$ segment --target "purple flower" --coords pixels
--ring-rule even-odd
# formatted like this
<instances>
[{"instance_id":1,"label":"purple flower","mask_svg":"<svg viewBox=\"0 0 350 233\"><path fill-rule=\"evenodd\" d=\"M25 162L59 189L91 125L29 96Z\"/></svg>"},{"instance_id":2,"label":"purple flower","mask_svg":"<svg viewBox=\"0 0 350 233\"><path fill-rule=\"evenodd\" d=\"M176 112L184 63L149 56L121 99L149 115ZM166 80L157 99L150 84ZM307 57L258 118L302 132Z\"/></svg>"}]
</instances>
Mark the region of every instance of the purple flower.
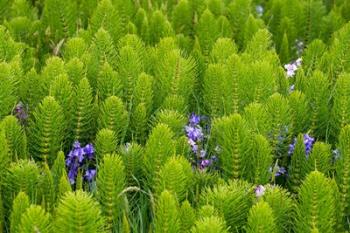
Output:
<instances>
[{"instance_id":1,"label":"purple flower","mask_svg":"<svg viewBox=\"0 0 350 233\"><path fill-rule=\"evenodd\" d=\"M28 108L26 107L25 106L22 102L19 102L16 106L13 112L13 113L16 117L17 119L23 123L28 118L28 114L27 112Z\"/></svg>"},{"instance_id":2,"label":"purple flower","mask_svg":"<svg viewBox=\"0 0 350 233\"><path fill-rule=\"evenodd\" d=\"M301 66L302 60L303 59L299 58L297 60L288 64L284 65L284 67L287 73L287 77L293 77L300 66Z\"/></svg>"},{"instance_id":3,"label":"purple flower","mask_svg":"<svg viewBox=\"0 0 350 233\"><path fill-rule=\"evenodd\" d=\"M76 177L78 173L79 165L78 163L75 162L77 161L73 162L70 166L69 172L68 173L68 177L71 184L74 184L75 182Z\"/></svg>"},{"instance_id":4,"label":"purple flower","mask_svg":"<svg viewBox=\"0 0 350 233\"><path fill-rule=\"evenodd\" d=\"M313 145L315 141L315 139L309 135L308 134L304 134L303 137L303 142L305 146L305 153L307 158L312 149ZM297 142L296 138L295 138L292 144L289 145L289 149L288 154L291 155L293 154L295 149L296 143Z\"/></svg>"},{"instance_id":5,"label":"purple flower","mask_svg":"<svg viewBox=\"0 0 350 233\"><path fill-rule=\"evenodd\" d=\"M278 170L275 175L276 177L284 175L287 173L287 169L286 171L285 167L281 166L283 167L278 167Z\"/></svg>"},{"instance_id":6,"label":"purple flower","mask_svg":"<svg viewBox=\"0 0 350 233\"><path fill-rule=\"evenodd\" d=\"M95 150L92 144L87 144L84 148L84 150L83 148L85 154L87 155L89 159L92 159L95 152Z\"/></svg>"},{"instance_id":7,"label":"purple flower","mask_svg":"<svg viewBox=\"0 0 350 233\"><path fill-rule=\"evenodd\" d=\"M191 148L194 153L197 153L198 149L198 144L197 146L196 142L191 139L188 139L188 142L191 147Z\"/></svg>"},{"instance_id":8,"label":"purple flower","mask_svg":"<svg viewBox=\"0 0 350 233\"><path fill-rule=\"evenodd\" d=\"M77 158L78 158L79 163L82 163L83 162L85 153L83 149L82 148L78 148L73 151L73 156Z\"/></svg>"},{"instance_id":9,"label":"purple flower","mask_svg":"<svg viewBox=\"0 0 350 233\"><path fill-rule=\"evenodd\" d=\"M197 126L198 127L186 126L185 129L187 134L188 135L186 136L194 141L198 141L202 139L203 137L204 136L201 128Z\"/></svg>"},{"instance_id":10,"label":"purple flower","mask_svg":"<svg viewBox=\"0 0 350 233\"><path fill-rule=\"evenodd\" d=\"M202 160L200 164L200 168L203 169L207 168L209 165L210 167L211 161L207 159L204 160Z\"/></svg>"},{"instance_id":11,"label":"purple flower","mask_svg":"<svg viewBox=\"0 0 350 233\"><path fill-rule=\"evenodd\" d=\"M85 176L84 176L87 181L92 181L96 175L96 169L88 169L85 174Z\"/></svg>"},{"instance_id":12,"label":"purple flower","mask_svg":"<svg viewBox=\"0 0 350 233\"><path fill-rule=\"evenodd\" d=\"M259 198L263 196L265 192L266 188L262 185L258 185L255 189L254 191L257 198Z\"/></svg>"},{"instance_id":13,"label":"purple flower","mask_svg":"<svg viewBox=\"0 0 350 233\"><path fill-rule=\"evenodd\" d=\"M274 173L274 176L277 177L284 175L287 175L287 171L285 167L281 166L281 167L276 164L273 169L271 166L269 169L270 174L271 173Z\"/></svg>"},{"instance_id":14,"label":"purple flower","mask_svg":"<svg viewBox=\"0 0 350 233\"><path fill-rule=\"evenodd\" d=\"M92 159L95 151L94 148L92 144L88 144L84 147L82 148L78 140L73 143L73 148L68 154L66 158L66 165L68 169L68 176L71 184L74 184L78 173L79 168L80 169L84 170L92 164L88 161ZM96 173L96 169L91 169L86 171L85 176L88 181L91 177L94 177L94 173ZM89 160L86 159L86 155L87 157Z\"/></svg>"},{"instance_id":15,"label":"purple flower","mask_svg":"<svg viewBox=\"0 0 350 233\"><path fill-rule=\"evenodd\" d=\"M191 125L198 125L200 122L201 118L200 116L195 114L196 113L192 113L189 119L190 126Z\"/></svg>"}]
</instances>

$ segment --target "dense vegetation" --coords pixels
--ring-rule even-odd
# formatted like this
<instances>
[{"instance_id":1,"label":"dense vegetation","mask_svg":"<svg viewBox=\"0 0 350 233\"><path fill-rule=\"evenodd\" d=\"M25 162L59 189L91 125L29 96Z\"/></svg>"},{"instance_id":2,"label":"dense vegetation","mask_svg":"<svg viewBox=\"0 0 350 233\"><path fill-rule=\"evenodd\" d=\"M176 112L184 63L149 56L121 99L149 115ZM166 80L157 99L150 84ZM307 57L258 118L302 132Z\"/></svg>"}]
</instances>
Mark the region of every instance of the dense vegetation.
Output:
<instances>
[{"instance_id":1,"label":"dense vegetation","mask_svg":"<svg viewBox=\"0 0 350 233\"><path fill-rule=\"evenodd\" d=\"M166 233L226 233L230 232L271 233L293 232L300 233L348 232L350 212L350 22L350 1L345 0L0 0L0 233L93 233L106 232Z\"/></svg>"}]
</instances>

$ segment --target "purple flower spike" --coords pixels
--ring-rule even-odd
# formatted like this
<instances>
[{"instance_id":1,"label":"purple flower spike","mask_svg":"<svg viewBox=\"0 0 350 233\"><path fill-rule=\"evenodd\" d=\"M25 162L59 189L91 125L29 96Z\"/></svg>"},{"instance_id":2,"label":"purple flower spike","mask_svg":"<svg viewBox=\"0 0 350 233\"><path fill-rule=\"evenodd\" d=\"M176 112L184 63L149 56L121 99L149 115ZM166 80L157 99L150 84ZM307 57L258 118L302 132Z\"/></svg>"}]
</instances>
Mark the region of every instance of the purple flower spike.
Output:
<instances>
[{"instance_id":1,"label":"purple flower spike","mask_svg":"<svg viewBox=\"0 0 350 233\"><path fill-rule=\"evenodd\" d=\"M86 155L87 155L89 159L92 159L95 152L95 150L92 144L88 144L84 147L84 151Z\"/></svg>"},{"instance_id":2,"label":"purple flower spike","mask_svg":"<svg viewBox=\"0 0 350 233\"><path fill-rule=\"evenodd\" d=\"M202 139L203 137L203 133L201 128L199 127L186 126L185 128L187 135L187 137L193 140L193 141L197 141Z\"/></svg>"},{"instance_id":3,"label":"purple flower spike","mask_svg":"<svg viewBox=\"0 0 350 233\"><path fill-rule=\"evenodd\" d=\"M206 159L204 160L202 160L200 165L201 167L201 169L205 169L206 167L210 166L211 162L210 160Z\"/></svg>"},{"instance_id":4,"label":"purple flower spike","mask_svg":"<svg viewBox=\"0 0 350 233\"><path fill-rule=\"evenodd\" d=\"M82 148L78 148L73 151L73 156L77 158L78 158L79 163L82 163L83 162L85 153L83 149Z\"/></svg>"},{"instance_id":5,"label":"purple flower spike","mask_svg":"<svg viewBox=\"0 0 350 233\"><path fill-rule=\"evenodd\" d=\"M86 172L84 177L85 177L88 182L89 180L89 182L93 180L96 175L96 169L88 169Z\"/></svg>"},{"instance_id":6,"label":"purple flower spike","mask_svg":"<svg viewBox=\"0 0 350 233\"><path fill-rule=\"evenodd\" d=\"M307 159L313 147L313 145L315 141L315 139L309 135L308 134L304 134L303 137L303 142L305 146L305 154ZM296 138L295 138L292 144L289 145L289 149L288 154L291 155L294 153L296 142L297 141Z\"/></svg>"},{"instance_id":7,"label":"purple flower spike","mask_svg":"<svg viewBox=\"0 0 350 233\"><path fill-rule=\"evenodd\" d=\"M28 116L27 110L28 112L28 107L27 107L21 102L19 102L15 107L14 111L13 112L13 113L21 123L23 123L27 120Z\"/></svg>"},{"instance_id":8,"label":"purple flower spike","mask_svg":"<svg viewBox=\"0 0 350 233\"><path fill-rule=\"evenodd\" d=\"M196 113L192 113L189 119L189 123L192 125L198 125L200 122L201 118L200 116L195 114Z\"/></svg>"},{"instance_id":9,"label":"purple flower spike","mask_svg":"<svg viewBox=\"0 0 350 233\"><path fill-rule=\"evenodd\" d=\"M279 167L279 168L275 175L276 177L284 175L287 173L287 169L286 171L285 167Z\"/></svg>"}]
</instances>

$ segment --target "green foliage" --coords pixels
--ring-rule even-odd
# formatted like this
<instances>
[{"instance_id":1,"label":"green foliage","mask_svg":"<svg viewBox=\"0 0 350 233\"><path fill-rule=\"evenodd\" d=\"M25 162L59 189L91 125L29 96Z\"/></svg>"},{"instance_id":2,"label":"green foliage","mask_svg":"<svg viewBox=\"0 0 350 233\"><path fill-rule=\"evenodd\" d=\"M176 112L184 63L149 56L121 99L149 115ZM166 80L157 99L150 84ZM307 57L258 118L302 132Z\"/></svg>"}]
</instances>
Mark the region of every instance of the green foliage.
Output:
<instances>
[{"instance_id":1,"label":"green foliage","mask_svg":"<svg viewBox=\"0 0 350 233\"><path fill-rule=\"evenodd\" d=\"M58 200L62 198L67 192L71 192L72 190L72 188L68 178L66 172L64 171L61 178L60 178L57 190L58 191L57 196L57 198Z\"/></svg>"},{"instance_id":2,"label":"green foliage","mask_svg":"<svg viewBox=\"0 0 350 233\"><path fill-rule=\"evenodd\" d=\"M65 159L65 155L63 151L59 151L61 152L58 152L57 156L52 166L51 170L52 180L53 178L54 189L57 193L58 190L58 188L60 181L60 180L63 174L65 174L65 168L66 164Z\"/></svg>"},{"instance_id":3,"label":"green foliage","mask_svg":"<svg viewBox=\"0 0 350 233\"><path fill-rule=\"evenodd\" d=\"M149 22L149 34L147 42L153 45L157 44L161 39L162 38L173 35L173 30L170 23L162 12L158 10L155 10L150 17Z\"/></svg>"},{"instance_id":4,"label":"green foliage","mask_svg":"<svg viewBox=\"0 0 350 233\"><path fill-rule=\"evenodd\" d=\"M309 123L310 125L309 110L308 101L304 93L301 92L297 90L291 93L288 98L288 102L290 107L291 114L291 118L293 130L293 133L300 132L304 132L308 129Z\"/></svg>"},{"instance_id":5,"label":"green foliage","mask_svg":"<svg viewBox=\"0 0 350 233\"><path fill-rule=\"evenodd\" d=\"M166 110L162 110L156 113L155 118L155 125L161 123L161 124L165 124L174 132L176 136L180 136L183 135L184 126L186 125L187 121L187 120L184 115L183 115L178 112L173 110L169 110L165 109Z\"/></svg>"},{"instance_id":6,"label":"green foliage","mask_svg":"<svg viewBox=\"0 0 350 233\"><path fill-rule=\"evenodd\" d=\"M269 182L271 174L269 172L269 168L273 161L273 156L271 147L268 141L264 136L260 135L254 135L250 149L251 156L248 162L247 174L246 176L252 183L259 184L264 184Z\"/></svg>"},{"instance_id":7,"label":"green foliage","mask_svg":"<svg viewBox=\"0 0 350 233\"><path fill-rule=\"evenodd\" d=\"M311 129L315 135L319 138L325 138L327 133L326 131L329 117L329 112L328 108L329 102L329 89L330 83L326 76L321 72L315 71L311 77L308 77L307 83L305 83L305 94L309 102L310 113L311 123Z\"/></svg>"},{"instance_id":8,"label":"green foliage","mask_svg":"<svg viewBox=\"0 0 350 233\"><path fill-rule=\"evenodd\" d=\"M45 97L35 110L33 114L33 118L30 123L30 151L31 155L37 158L47 161L51 164L53 163L56 157L58 152L61 148L61 144L65 136L66 122L64 118L62 107L58 104L54 97L48 96L50 97Z\"/></svg>"},{"instance_id":9,"label":"green foliage","mask_svg":"<svg viewBox=\"0 0 350 233\"><path fill-rule=\"evenodd\" d=\"M212 136L214 143L219 146L222 150L220 157L220 163L225 177L230 178L243 178L247 174L248 164L248 156L250 152L249 145L250 141L249 132L244 120L243 120L241 116L237 114L234 114L229 116L221 118L216 119L213 123Z\"/></svg>"},{"instance_id":10,"label":"green foliage","mask_svg":"<svg viewBox=\"0 0 350 233\"><path fill-rule=\"evenodd\" d=\"M302 2L303 6L303 11L301 12L302 16L302 22L305 22L304 23L301 29L301 32L304 38L307 43L312 41L312 40L317 38L320 35L322 26L323 25L319 23L322 21L322 17L326 15L326 10L322 0L309 0L311 1L306 1Z\"/></svg>"},{"instance_id":11,"label":"green foliage","mask_svg":"<svg viewBox=\"0 0 350 233\"><path fill-rule=\"evenodd\" d=\"M222 116L225 112L224 106L225 102L225 96L227 92L223 91L227 83L228 70L225 65L221 64L209 64L204 77L204 102L206 106L208 113L213 116Z\"/></svg>"},{"instance_id":12,"label":"green foliage","mask_svg":"<svg viewBox=\"0 0 350 233\"><path fill-rule=\"evenodd\" d=\"M123 192L126 180L125 169L122 159L119 155L112 154L104 156L99 166L99 170L96 182L96 184L99 188L97 192L97 197L101 205L102 212L106 218L107 229L110 230L115 229L113 230L117 231L120 224L122 218L123 208Z\"/></svg>"},{"instance_id":13,"label":"green foliage","mask_svg":"<svg viewBox=\"0 0 350 233\"><path fill-rule=\"evenodd\" d=\"M266 103L266 111L268 112L270 120L269 121L271 125L270 131L268 132L269 136L268 137L275 153L277 152L277 155L285 153L286 149L286 143L289 143L289 139L292 132L290 131L291 127L291 116L290 114L291 110L287 99L281 95L276 93L269 98Z\"/></svg>"},{"instance_id":14,"label":"green foliage","mask_svg":"<svg viewBox=\"0 0 350 233\"><path fill-rule=\"evenodd\" d=\"M301 232L312 232L316 228L321 232L335 232L335 217L336 209L334 195L335 191L329 180L322 173L315 171L309 174L304 181L300 189L299 194L299 199L297 207L296 227L296 231Z\"/></svg>"},{"instance_id":15,"label":"green foliage","mask_svg":"<svg viewBox=\"0 0 350 233\"><path fill-rule=\"evenodd\" d=\"M232 38L219 38L214 44L210 54L211 62L214 63L225 63L228 58L232 55L237 53L237 49L236 44L230 39Z\"/></svg>"},{"instance_id":16,"label":"green foliage","mask_svg":"<svg viewBox=\"0 0 350 233\"><path fill-rule=\"evenodd\" d=\"M304 138L303 134L299 134L296 140L295 148L294 149L291 160L291 167L289 171L290 175L290 179L289 182L291 190L295 192L297 191L299 186L305 177L306 173L306 169L305 167L307 163L306 151L304 143Z\"/></svg>"},{"instance_id":17,"label":"green foliage","mask_svg":"<svg viewBox=\"0 0 350 233\"><path fill-rule=\"evenodd\" d=\"M143 149L141 146L135 143L130 143L132 144L127 144L119 149L119 152L123 160L123 163L125 167L126 179L127 186L136 186L138 181L138 179L142 177L142 168L143 162L142 164Z\"/></svg>"},{"instance_id":18,"label":"green foliage","mask_svg":"<svg viewBox=\"0 0 350 233\"><path fill-rule=\"evenodd\" d=\"M157 233L165 232L174 233L180 232L180 226L181 226L179 210L179 205L175 197L169 192L165 190L160 195L155 208L154 228L154 232Z\"/></svg>"},{"instance_id":19,"label":"green foliage","mask_svg":"<svg viewBox=\"0 0 350 233\"><path fill-rule=\"evenodd\" d=\"M308 160L307 163L306 167L305 174L307 174L312 171L316 170L323 173L327 175L331 169L332 156L331 152L331 148L329 144L324 143L320 142L316 142L313 146L313 148L307 160Z\"/></svg>"},{"instance_id":20,"label":"green foliage","mask_svg":"<svg viewBox=\"0 0 350 233\"><path fill-rule=\"evenodd\" d=\"M95 232L279 232L349 232L350 202L349 122L350 24L350 2L345 0L203 0L0 0L0 232ZM69 179L76 168L67 165L73 141L94 146L92 158L85 147L72 156L84 152L84 162L78 163L76 183L72 186ZM203 132L189 132L185 125L194 125L191 113L199 114L204 135L196 139ZM304 134L311 135L315 140L309 154L305 150ZM197 146L207 152L204 158L195 157L204 153L195 152ZM96 177L89 178L89 169L96 169ZM195 162L211 163L205 170Z\"/></svg>"},{"instance_id":21,"label":"green foliage","mask_svg":"<svg viewBox=\"0 0 350 233\"><path fill-rule=\"evenodd\" d=\"M76 30L76 22L77 18L76 11L77 13L76 7L77 7L75 2L68 1L46 0L45 5L43 11L43 22L45 22L43 30L45 30L45 34L50 38L56 43L63 39L73 35ZM63 7L56 7L60 5Z\"/></svg>"},{"instance_id":22,"label":"green foliage","mask_svg":"<svg viewBox=\"0 0 350 233\"><path fill-rule=\"evenodd\" d=\"M26 135L22 127L20 126L17 118L13 116L8 116L4 118L0 124L0 128L2 128L4 132L8 146L9 154L13 161L20 159L23 159L27 157L27 140Z\"/></svg>"},{"instance_id":23,"label":"green foliage","mask_svg":"<svg viewBox=\"0 0 350 233\"><path fill-rule=\"evenodd\" d=\"M90 141L93 133L94 120L93 118L94 110L92 92L89 82L85 77L79 83L75 90L75 95L74 99L73 104L74 113L72 117L72 134L74 140L78 140L82 143L86 143Z\"/></svg>"},{"instance_id":24,"label":"green foliage","mask_svg":"<svg viewBox=\"0 0 350 233\"><path fill-rule=\"evenodd\" d=\"M270 118L264 105L263 105L259 103L251 103L244 108L244 111L243 116L250 130L253 132L264 135L264 136L268 136L269 131L271 126L270 125Z\"/></svg>"},{"instance_id":25,"label":"green foliage","mask_svg":"<svg viewBox=\"0 0 350 233\"><path fill-rule=\"evenodd\" d=\"M181 231L179 232L190 232L191 227L195 224L196 216L195 210L191 205L188 200L186 200L182 202L179 212L180 213L181 227Z\"/></svg>"},{"instance_id":26,"label":"green foliage","mask_svg":"<svg viewBox=\"0 0 350 233\"><path fill-rule=\"evenodd\" d=\"M262 198L272 209L276 227L277 232L290 232L293 226L293 222L295 214L295 205L294 200L288 191L278 186L268 186L267 189Z\"/></svg>"},{"instance_id":27,"label":"green foliage","mask_svg":"<svg viewBox=\"0 0 350 233\"><path fill-rule=\"evenodd\" d=\"M11 157L9 152L9 148L5 134L0 127L0 182L2 181L5 174L6 174L6 170L11 161Z\"/></svg>"},{"instance_id":28,"label":"green foliage","mask_svg":"<svg viewBox=\"0 0 350 233\"><path fill-rule=\"evenodd\" d=\"M63 50L63 56L66 61L68 61L74 58L81 58L87 50L87 46L86 42L83 38L79 37L72 37L74 38L70 38L64 45Z\"/></svg>"},{"instance_id":29,"label":"green foliage","mask_svg":"<svg viewBox=\"0 0 350 233\"><path fill-rule=\"evenodd\" d=\"M28 196L23 192L19 192L13 202L12 209L10 216L10 232L20 232L19 229L21 222L21 218L23 213L25 213L28 208L29 208L30 204Z\"/></svg>"},{"instance_id":30,"label":"green foliage","mask_svg":"<svg viewBox=\"0 0 350 233\"><path fill-rule=\"evenodd\" d=\"M16 55L21 53L22 52L20 47L19 44L14 41L11 37L8 31L6 30L4 26L0 26L0 42L1 40L0 49L0 60L4 62L10 62ZM5 66L5 70L1 69L4 73L4 70L6 73L6 68ZM5 64L6 63L1 63L1 65Z\"/></svg>"},{"instance_id":31,"label":"green foliage","mask_svg":"<svg viewBox=\"0 0 350 233\"><path fill-rule=\"evenodd\" d=\"M33 160L20 160L16 163L13 163L9 166L7 174L6 174L2 183L2 189L1 187L3 193L4 203L6 209L10 209L12 205L13 200L17 195L21 191L27 194L31 203L40 202L40 191L38 188L40 181L40 176L39 169Z\"/></svg>"},{"instance_id":32,"label":"green foliage","mask_svg":"<svg viewBox=\"0 0 350 233\"><path fill-rule=\"evenodd\" d=\"M265 202L264 201L260 201L252 207L249 213L248 221L246 231L248 233L271 233L278 232L276 228L275 217L274 217L272 208Z\"/></svg>"},{"instance_id":33,"label":"green foliage","mask_svg":"<svg viewBox=\"0 0 350 233\"><path fill-rule=\"evenodd\" d=\"M335 86L335 92L333 98L333 103L330 120L331 118L331 133L333 138L336 138L339 134L341 129L346 125L350 123L349 114L350 98L349 92L350 88L350 77L349 75L344 73L345 74L340 75L337 80Z\"/></svg>"},{"instance_id":34,"label":"green foliage","mask_svg":"<svg viewBox=\"0 0 350 233\"><path fill-rule=\"evenodd\" d=\"M97 133L95 142L96 148L96 156L97 160L102 159L105 154L112 154L116 151L117 147L117 142L116 144L117 138L115 132L109 129L102 129Z\"/></svg>"},{"instance_id":35,"label":"green foliage","mask_svg":"<svg viewBox=\"0 0 350 233\"><path fill-rule=\"evenodd\" d=\"M202 14L199 19L199 21L196 27L196 33L202 52L205 56L209 55L209 54L212 49L212 47L217 39L220 37L220 33L217 28L216 21L215 17L209 9L206 9Z\"/></svg>"},{"instance_id":36,"label":"green foliage","mask_svg":"<svg viewBox=\"0 0 350 233\"><path fill-rule=\"evenodd\" d=\"M54 181L53 176L46 162L43 167L43 170L40 183L42 192L42 199L43 207L47 210L45 211L51 212L53 211L56 203L56 194L55 185Z\"/></svg>"},{"instance_id":37,"label":"green foliage","mask_svg":"<svg viewBox=\"0 0 350 233\"><path fill-rule=\"evenodd\" d=\"M320 59L324 53L326 49L325 44L320 40L315 40L311 42L306 49L303 55L303 69L307 72L305 73L310 73L316 69L318 66L319 68Z\"/></svg>"},{"instance_id":38,"label":"green foliage","mask_svg":"<svg viewBox=\"0 0 350 233\"><path fill-rule=\"evenodd\" d=\"M98 4L91 18L90 24L89 25L91 34L94 35L100 28L104 28L111 35L112 35L114 43L117 43L118 39L123 35L121 33L123 29L121 23L120 17L117 11L110 0L103 0L98 3Z\"/></svg>"},{"instance_id":39,"label":"green foliage","mask_svg":"<svg viewBox=\"0 0 350 233\"><path fill-rule=\"evenodd\" d=\"M174 136L172 131L169 128L169 127L163 124L157 124L153 129L149 137L145 146L144 159L143 157L144 169L144 173L147 179L147 183L151 188L153 184L159 181L160 175L160 169L162 165L166 162L166 160L175 154L175 143L173 139Z\"/></svg>"},{"instance_id":40,"label":"green foliage","mask_svg":"<svg viewBox=\"0 0 350 233\"><path fill-rule=\"evenodd\" d=\"M227 233L229 232L227 229L225 222L222 218L216 216L213 216L209 217L202 218L199 220L197 220L195 226L192 228L191 233Z\"/></svg>"},{"instance_id":41,"label":"green foliage","mask_svg":"<svg viewBox=\"0 0 350 233\"><path fill-rule=\"evenodd\" d=\"M350 175L350 126L348 125L343 128L340 133L339 138L339 151L341 155L339 159L336 164L336 178L340 194L341 212L342 219L349 215L349 209L350 187L349 183Z\"/></svg>"},{"instance_id":42,"label":"green foliage","mask_svg":"<svg viewBox=\"0 0 350 233\"><path fill-rule=\"evenodd\" d=\"M100 112L98 123L100 129L105 128L112 130L115 134L118 142L123 142L128 124L128 114L121 99L115 96L112 96L107 98L104 102L101 107Z\"/></svg>"},{"instance_id":43,"label":"green foliage","mask_svg":"<svg viewBox=\"0 0 350 233\"><path fill-rule=\"evenodd\" d=\"M70 192L66 193L60 202L58 206L56 211L56 215L54 223L54 232L61 233L75 233L79 232L92 233L100 233L104 232L104 220L101 213L100 208L98 204L90 195L86 193L81 191L74 192L76 193Z\"/></svg>"},{"instance_id":44,"label":"green foliage","mask_svg":"<svg viewBox=\"0 0 350 233\"><path fill-rule=\"evenodd\" d=\"M55 98L57 102L62 108L66 123L67 124L65 128L66 129L68 128L71 121L73 109L72 109L74 97L73 94L73 90L72 83L71 83L66 75L60 75L52 81L50 88L50 95Z\"/></svg>"},{"instance_id":45,"label":"green foliage","mask_svg":"<svg viewBox=\"0 0 350 233\"><path fill-rule=\"evenodd\" d=\"M192 178L192 171L191 164L182 156L175 157L169 158L161 168L159 172L159 179L155 186L156 194L160 194L164 190L166 190L173 194L179 201L183 201L186 197L191 188Z\"/></svg>"},{"instance_id":46,"label":"green foliage","mask_svg":"<svg viewBox=\"0 0 350 233\"><path fill-rule=\"evenodd\" d=\"M4 62L0 63L0 71L1 69L0 76L0 119L9 114L16 103L17 98L16 97L16 88L15 81L13 75L11 75L11 72L9 64L8 64ZM1 49L0 52L0 56L1 60L6 58L1 58ZM0 32L1 34L1 29Z\"/></svg>"},{"instance_id":47,"label":"green foliage","mask_svg":"<svg viewBox=\"0 0 350 233\"><path fill-rule=\"evenodd\" d=\"M101 66L100 71L97 78L97 90L98 96L100 101L104 101L107 97L113 96L122 97L122 86L120 78L117 72L113 70L113 68L106 62Z\"/></svg>"},{"instance_id":48,"label":"green foliage","mask_svg":"<svg viewBox=\"0 0 350 233\"><path fill-rule=\"evenodd\" d=\"M251 204L252 199L250 195L251 186L248 183L236 180L233 180L227 184L217 185L212 188L208 188L201 194L200 203L213 205L225 219L228 226L230 227L231 231L239 231L243 228L247 221L248 213L252 203ZM239 210L241 211L231 211L235 209Z\"/></svg>"},{"instance_id":49,"label":"green foliage","mask_svg":"<svg viewBox=\"0 0 350 233\"><path fill-rule=\"evenodd\" d=\"M24 212L21 218L21 223L19 227L19 232L28 233L38 232L45 233L50 233L52 228L51 222L50 219L50 215L44 212L46 211L39 206L32 205Z\"/></svg>"},{"instance_id":50,"label":"green foliage","mask_svg":"<svg viewBox=\"0 0 350 233\"><path fill-rule=\"evenodd\" d=\"M164 57L160 57L157 59L159 63L156 69L154 84L155 86L154 91L157 95L154 100L154 107L159 107L163 104L165 105L167 100L166 97L176 96L176 98L183 98L186 105L189 103L191 95L193 91L195 72L196 74L194 60L190 58L185 58L181 55L181 51L177 49L173 49L165 52ZM179 109L173 109L176 110L182 111ZM162 102L165 100L165 103Z\"/></svg>"},{"instance_id":51,"label":"green foliage","mask_svg":"<svg viewBox=\"0 0 350 233\"><path fill-rule=\"evenodd\" d=\"M186 35L193 33L193 27L192 20L193 14L190 3L192 1L184 0L180 0L173 10L172 21L172 23L175 33L182 33Z\"/></svg>"}]
</instances>

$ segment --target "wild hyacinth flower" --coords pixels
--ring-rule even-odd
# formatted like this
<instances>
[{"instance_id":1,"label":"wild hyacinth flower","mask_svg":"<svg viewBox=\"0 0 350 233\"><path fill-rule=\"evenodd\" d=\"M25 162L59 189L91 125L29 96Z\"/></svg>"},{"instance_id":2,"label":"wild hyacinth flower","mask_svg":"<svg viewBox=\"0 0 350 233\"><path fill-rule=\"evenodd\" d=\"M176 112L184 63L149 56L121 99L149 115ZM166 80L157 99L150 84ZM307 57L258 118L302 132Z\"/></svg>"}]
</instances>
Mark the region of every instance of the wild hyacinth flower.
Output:
<instances>
[{"instance_id":1,"label":"wild hyacinth flower","mask_svg":"<svg viewBox=\"0 0 350 233\"><path fill-rule=\"evenodd\" d=\"M303 136L304 142L303 140L305 147L305 154L308 159L308 157L310 152L311 152L313 145L315 141L315 139L308 134L304 134ZM295 138L293 143L289 145L289 149L288 154L291 155L293 154L295 149L297 139Z\"/></svg>"},{"instance_id":2,"label":"wild hyacinth flower","mask_svg":"<svg viewBox=\"0 0 350 233\"><path fill-rule=\"evenodd\" d=\"M257 198L258 198L262 197L265 193L266 189L263 185L258 185L255 189L254 191Z\"/></svg>"},{"instance_id":3,"label":"wild hyacinth flower","mask_svg":"<svg viewBox=\"0 0 350 233\"><path fill-rule=\"evenodd\" d=\"M188 144L190 145L191 149L193 155L192 160L193 167L197 168L202 171L209 167L217 160L216 156L209 157L206 148L206 142L209 136L210 128L208 125L203 123L208 120L208 118L201 116L192 113L189 118L188 124L185 127L185 132L188 139Z\"/></svg>"},{"instance_id":4,"label":"wild hyacinth flower","mask_svg":"<svg viewBox=\"0 0 350 233\"><path fill-rule=\"evenodd\" d=\"M95 151L93 146L92 144L88 144L84 147L82 148L80 143L77 141L73 143L73 148L68 154L66 160L66 165L68 169L68 177L70 181L71 184L74 184L79 170L83 170L82 171L86 170L86 172L84 176L87 181L91 181L93 177L94 177L96 173L96 169L90 169L89 166L91 166L91 160L93 160Z\"/></svg>"},{"instance_id":5,"label":"wild hyacinth flower","mask_svg":"<svg viewBox=\"0 0 350 233\"><path fill-rule=\"evenodd\" d=\"M24 124L28 118L28 106L26 106L21 102L19 102L15 107L13 111L13 113L20 122L22 124Z\"/></svg>"},{"instance_id":6,"label":"wild hyacinth flower","mask_svg":"<svg viewBox=\"0 0 350 233\"><path fill-rule=\"evenodd\" d=\"M91 182L94 178L96 175L96 169L88 169L85 174L84 176L87 181Z\"/></svg>"},{"instance_id":7,"label":"wild hyacinth flower","mask_svg":"<svg viewBox=\"0 0 350 233\"><path fill-rule=\"evenodd\" d=\"M296 73L296 72L301 65L302 64L302 60L303 59L299 58L297 60L285 65L284 66L285 69L287 74L287 77L294 77Z\"/></svg>"},{"instance_id":8,"label":"wild hyacinth flower","mask_svg":"<svg viewBox=\"0 0 350 233\"><path fill-rule=\"evenodd\" d=\"M271 172L273 176L274 174L274 177L278 177L282 176L287 175L287 171L285 167L281 166L280 166L276 164L274 167L270 167L269 170L270 174Z\"/></svg>"}]
</instances>

